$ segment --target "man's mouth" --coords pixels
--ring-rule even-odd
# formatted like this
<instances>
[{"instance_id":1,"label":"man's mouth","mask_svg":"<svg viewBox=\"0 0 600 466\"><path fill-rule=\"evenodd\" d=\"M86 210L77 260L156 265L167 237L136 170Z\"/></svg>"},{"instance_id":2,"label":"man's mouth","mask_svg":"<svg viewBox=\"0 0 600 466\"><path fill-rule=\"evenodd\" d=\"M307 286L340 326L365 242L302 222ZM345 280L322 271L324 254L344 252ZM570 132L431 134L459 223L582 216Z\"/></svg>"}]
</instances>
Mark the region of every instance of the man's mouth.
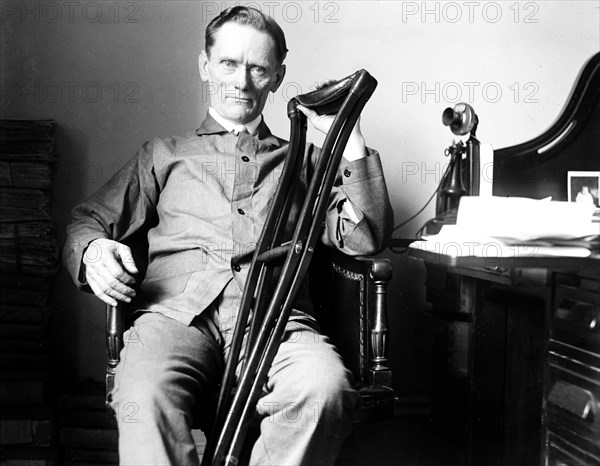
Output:
<instances>
[{"instance_id":1,"label":"man's mouth","mask_svg":"<svg viewBox=\"0 0 600 466\"><path fill-rule=\"evenodd\" d=\"M237 96L229 96L228 98L234 102L236 103L243 104L250 104L254 101L250 98Z\"/></svg>"}]
</instances>

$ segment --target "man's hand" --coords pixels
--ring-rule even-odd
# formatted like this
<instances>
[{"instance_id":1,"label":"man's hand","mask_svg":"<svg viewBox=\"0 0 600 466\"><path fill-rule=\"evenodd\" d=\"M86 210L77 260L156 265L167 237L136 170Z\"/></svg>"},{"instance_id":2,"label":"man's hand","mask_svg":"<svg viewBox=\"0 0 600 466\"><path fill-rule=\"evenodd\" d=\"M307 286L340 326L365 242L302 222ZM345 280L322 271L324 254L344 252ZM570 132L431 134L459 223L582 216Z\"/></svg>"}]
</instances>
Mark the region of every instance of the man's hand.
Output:
<instances>
[{"instance_id":1,"label":"man's hand","mask_svg":"<svg viewBox=\"0 0 600 466\"><path fill-rule=\"evenodd\" d=\"M365 142L360 129L360 117L356 123L350 135L344 152L343 157L349 161L357 160L366 156ZM327 134L331 127L335 117L331 115L318 115L316 112L301 105L298 105L298 109L304 114L311 123L314 128L323 133ZM321 89L337 81L333 80L328 80L316 85L317 89Z\"/></svg>"},{"instance_id":2,"label":"man's hand","mask_svg":"<svg viewBox=\"0 0 600 466\"><path fill-rule=\"evenodd\" d=\"M96 239L89 244L84 255L83 260L86 267L86 279L96 296L109 305L116 306L118 301L130 302L135 295L135 290L131 287L136 282L132 274L137 274L138 270L135 264L129 247L115 241L107 239Z\"/></svg>"}]
</instances>

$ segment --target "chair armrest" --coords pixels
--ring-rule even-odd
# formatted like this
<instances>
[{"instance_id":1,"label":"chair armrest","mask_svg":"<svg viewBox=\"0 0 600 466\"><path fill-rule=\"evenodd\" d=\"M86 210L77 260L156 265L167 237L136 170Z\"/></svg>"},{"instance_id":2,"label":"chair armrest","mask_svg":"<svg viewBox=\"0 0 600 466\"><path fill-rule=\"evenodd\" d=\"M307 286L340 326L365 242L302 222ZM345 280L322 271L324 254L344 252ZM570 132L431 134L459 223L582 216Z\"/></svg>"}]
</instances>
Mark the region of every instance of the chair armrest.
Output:
<instances>
[{"instance_id":1,"label":"chair armrest","mask_svg":"<svg viewBox=\"0 0 600 466\"><path fill-rule=\"evenodd\" d=\"M110 400L110 394L114 387L114 381L116 369L120 358L120 353L123 347L123 342L124 324L123 315L121 309L117 306L106 305L106 345L107 349L106 386L106 394L107 404Z\"/></svg>"}]
</instances>

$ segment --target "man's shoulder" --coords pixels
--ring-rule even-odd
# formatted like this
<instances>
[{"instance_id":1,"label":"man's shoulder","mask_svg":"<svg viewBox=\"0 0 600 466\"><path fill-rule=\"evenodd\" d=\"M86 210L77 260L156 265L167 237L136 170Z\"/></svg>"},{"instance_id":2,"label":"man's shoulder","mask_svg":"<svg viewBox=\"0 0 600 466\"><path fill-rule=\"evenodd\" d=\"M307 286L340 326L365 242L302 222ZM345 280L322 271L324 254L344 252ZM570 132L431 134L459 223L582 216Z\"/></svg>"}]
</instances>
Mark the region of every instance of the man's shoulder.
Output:
<instances>
[{"instance_id":1,"label":"man's shoulder","mask_svg":"<svg viewBox=\"0 0 600 466\"><path fill-rule=\"evenodd\" d=\"M199 136L193 129L188 131L163 137L155 138L155 143L176 147L184 146L194 142L198 140Z\"/></svg>"},{"instance_id":2,"label":"man's shoulder","mask_svg":"<svg viewBox=\"0 0 600 466\"><path fill-rule=\"evenodd\" d=\"M285 146L289 145L289 141L285 139L279 137L275 135L272 135L272 137L276 140L278 145L282 147Z\"/></svg>"},{"instance_id":3,"label":"man's shoulder","mask_svg":"<svg viewBox=\"0 0 600 466\"><path fill-rule=\"evenodd\" d=\"M164 137L156 137L147 143L155 151L174 153L184 149L199 140L199 136L195 131L191 130L189 131Z\"/></svg>"}]
</instances>

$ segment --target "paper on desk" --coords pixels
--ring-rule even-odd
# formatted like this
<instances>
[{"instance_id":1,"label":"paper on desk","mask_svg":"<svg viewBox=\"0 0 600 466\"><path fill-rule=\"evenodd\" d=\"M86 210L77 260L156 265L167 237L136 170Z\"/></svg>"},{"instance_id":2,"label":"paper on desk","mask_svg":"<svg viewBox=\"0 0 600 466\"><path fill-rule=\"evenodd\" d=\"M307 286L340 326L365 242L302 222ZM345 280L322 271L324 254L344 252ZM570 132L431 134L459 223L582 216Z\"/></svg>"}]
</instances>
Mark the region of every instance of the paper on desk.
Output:
<instances>
[{"instance_id":1,"label":"paper on desk","mask_svg":"<svg viewBox=\"0 0 600 466\"><path fill-rule=\"evenodd\" d=\"M414 242L410 246L411 248L424 250L438 253L453 257L485 257L489 258L549 256L589 257L592 251L584 247L559 247L551 245L548 241L511 241L465 231L456 225L444 225L439 234L424 237L425 241Z\"/></svg>"},{"instance_id":2,"label":"paper on desk","mask_svg":"<svg viewBox=\"0 0 600 466\"><path fill-rule=\"evenodd\" d=\"M524 198L488 197L462 197L459 206L456 225L445 225L439 234L425 237L425 242L413 243L414 247L451 256L502 257L555 256L587 257L591 254L590 249L583 247L558 247L551 244L558 240L571 240L599 233L599 223L591 223L595 207L581 204Z\"/></svg>"},{"instance_id":3,"label":"paper on desk","mask_svg":"<svg viewBox=\"0 0 600 466\"><path fill-rule=\"evenodd\" d=\"M457 216L456 225L459 230L471 235L492 237L509 242L522 242L548 239L553 240L567 240L600 234L600 226L592 221L595 206L587 204L568 202L552 201L548 199L539 200L517 197L489 197L483 198L466 196L461 198Z\"/></svg>"}]
</instances>

